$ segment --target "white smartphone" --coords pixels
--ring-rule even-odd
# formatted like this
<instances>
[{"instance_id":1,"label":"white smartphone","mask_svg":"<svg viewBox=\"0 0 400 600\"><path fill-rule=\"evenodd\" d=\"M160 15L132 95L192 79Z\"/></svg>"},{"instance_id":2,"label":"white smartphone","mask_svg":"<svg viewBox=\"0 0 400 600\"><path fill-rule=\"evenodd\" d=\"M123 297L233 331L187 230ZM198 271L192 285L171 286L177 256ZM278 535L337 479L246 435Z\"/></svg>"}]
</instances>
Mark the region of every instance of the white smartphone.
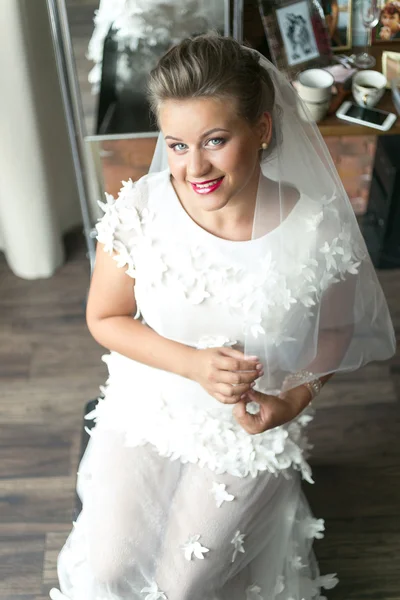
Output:
<instances>
[{"instance_id":1,"label":"white smartphone","mask_svg":"<svg viewBox=\"0 0 400 600\"><path fill-rule=\"evenodd\" d=\"M397 119L397 116L393 113L388 112L373 108L363 107L349 101L345 101L339 108L336 113L337 117L348 121L384 131L389 130Z\"/></svg>"}]
</instances>

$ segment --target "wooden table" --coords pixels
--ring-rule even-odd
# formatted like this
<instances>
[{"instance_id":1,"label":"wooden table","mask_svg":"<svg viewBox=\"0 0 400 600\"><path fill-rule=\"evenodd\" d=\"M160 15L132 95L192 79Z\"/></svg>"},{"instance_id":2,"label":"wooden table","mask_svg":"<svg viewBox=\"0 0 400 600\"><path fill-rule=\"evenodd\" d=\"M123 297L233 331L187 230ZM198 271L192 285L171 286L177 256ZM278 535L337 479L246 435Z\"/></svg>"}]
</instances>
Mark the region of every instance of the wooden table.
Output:
<instances>
[{"instance_id":1,"label":"wooden table","mask_svg":"<svg viewBox=\"0 0 400 600\"><path fill-rule=\"evenodd\" d=\"M383 131L357 124L353 124L337 118L335 114L331 114L318 124L320 131L323 136L360 136L383 135L400 135L400 115L395 123L389 131ZM376 59L376 65L372 68L381 72L381 55L384 50L400 52L400 44L396 42L377 44L370 48L370 52ZM376 107L383 110L397 114L396 110L392 101L391 91L387 90L381 100ZM356 53L363 50L363 48L354 48L350 51L346 52L346 54ZM342 100L353 100L352 95L350 94Z\"/></svg>"}]
</instances>

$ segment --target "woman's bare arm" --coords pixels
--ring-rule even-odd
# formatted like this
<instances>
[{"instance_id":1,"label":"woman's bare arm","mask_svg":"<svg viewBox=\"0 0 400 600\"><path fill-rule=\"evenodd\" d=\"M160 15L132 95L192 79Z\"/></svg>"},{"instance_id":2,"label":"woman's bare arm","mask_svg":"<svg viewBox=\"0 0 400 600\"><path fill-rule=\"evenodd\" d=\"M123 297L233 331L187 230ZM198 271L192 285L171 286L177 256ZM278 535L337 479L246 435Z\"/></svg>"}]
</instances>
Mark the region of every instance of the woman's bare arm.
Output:
<instances>
[{"instance_id":1,"label":"woman's bare arm","mask_svg":"<svg viewBox=\"0 0 400 600\"><path fill-rule=\"evenodd\" d=\"M137 310L134 292L134 280L124 272L124 268L118 268L112 257L103 251L103 246L99 242L96 254L96 262L89 291L86 318L89 331L97 342L109 350L117 352L134 360L156 368L174 373L197 382L211 395L222 403L235 403L241 394L249 390L254 381L260 376L261 365L255 357L246 358L242 352L231 348L211 348L200 350L168 339L158 334L148 326L133 318Z\"/></svg>"},{"instance_id":2,"label":"woman's bare arm","mask_svg":"<svg viewBox=\"0 0 400 600\"><path fill-rule=\"evenodd\" d=\"M186 377L190 376L190 366L195 349L180 343L166 339L138 320L133 318L137 310L134 290L134 280L124 272L124 268L118 268L113 258L103 250L103 245L98 242L96 254L96 262L92 277L87 303L86 318L88 329L95 340L102 346L109 350L117 352L139 362Z\"/></svg>"}]
</instances>

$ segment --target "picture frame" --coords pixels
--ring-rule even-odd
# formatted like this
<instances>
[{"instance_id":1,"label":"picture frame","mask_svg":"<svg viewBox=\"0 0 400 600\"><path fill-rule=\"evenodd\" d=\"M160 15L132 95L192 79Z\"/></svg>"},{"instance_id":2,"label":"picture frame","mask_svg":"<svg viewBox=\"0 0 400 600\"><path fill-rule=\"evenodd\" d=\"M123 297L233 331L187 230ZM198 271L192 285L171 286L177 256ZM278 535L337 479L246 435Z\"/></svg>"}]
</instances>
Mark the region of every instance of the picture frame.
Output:
<instances>
[{"instance_id":1,"label":"picture frame","mask_svg":"<svg viewBox=\"0 0 400 600\"><path fill-rule=\"evenodd\" d=\"M386 51L382 51L382 72L387 79L386 89L392 89L392 80L400 79L400 52Z\"/></svg>"},{"instance_id":2,"label":"picture frame","mask_svg":"<svg viewBox=\"0 0 400 600\"><path fill-rule=\"evenodd\" d=\"M353 21L352 17L353 7L353 0L321 0L321 5L324 13L333 52L341 52L352 48L352 33Z\"/></svg>"},{"instance_id":3,"label":"picture frame","mask_svg":"<svg viewBox=\"0 0 400 600\"><path fill-rule=\"evenodd\" d=\"M400 44L400 0L381 0L379 3L380 10L379 21L378 23L372 32L372 43L395 43Z\"/></svg>"},{"instance_id":4,"label":"picture frame","mask_svg":"<svg viewBox=\"0 0 400 600\"><path fill-rule=\"evenodd\" d=\"M278 69L286 74L289 80L294 80L299 72L309 68L326 66L331 63L332 53L329 36L322 8L317 0L258 0L259 9L272 61Z\"/></svg>"}]
</instances>

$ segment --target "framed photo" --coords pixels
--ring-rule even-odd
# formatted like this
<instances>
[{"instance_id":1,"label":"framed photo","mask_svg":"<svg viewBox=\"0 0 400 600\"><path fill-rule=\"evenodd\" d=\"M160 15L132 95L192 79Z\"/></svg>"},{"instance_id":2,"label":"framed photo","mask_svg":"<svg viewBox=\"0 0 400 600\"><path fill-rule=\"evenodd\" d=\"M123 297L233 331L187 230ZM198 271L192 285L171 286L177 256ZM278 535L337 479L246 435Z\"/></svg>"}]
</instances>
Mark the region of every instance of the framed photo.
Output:
<instances>
[{"instance_id":1,"label":"framed photo","mask_svg":"<svg viewBox=\"0 0 400 600\"><path fill-rule=\"evenodd\" d=\"M387 79L387 83L386 87L391 90L392 84L392 79L400 79L400 52L384 51L382 54L382 72Z\"/></svg>"},{"instance_id":2,"label":"framed photo","mask_svg":"<svg viewBox=\"0 0 400 600\"><path fill-rule=\"evenodd\" d=\"M322 8L316 0L258 0L259 8L272 60L279 70L286 73L290 80L295 79L298 73L307 68L327 66L331 61L332 54L329 37Z\"/></svg>"},{"instance_id":3,"label":"framed photo","mask_svg":"<svg viewBox=\"0 0 400 600\"><path fill-rule=\"evenodd\" d=\"M339 52L352 48L352 0L321 0L321 5L324 13L333 52Z\"/></svg>"},{"instance_id":4,"label":"framed photo","mask_svg":"<svg viewBox=\"0 0 400 600\"><path fill-rule=\"evenodd\" d=\"M373 32L372 36L373 42L400 42L400 0L388 0L379 2L380 12L379 17L379 21Z\"/></svg>"},{"instance_id":5,"label":"framed photo","mask_svg":"<svg viewBox=\"0 0 400 600\"><path fill-rule=\"evenodd\" d=\"M319 53L311 21L311 17L307 0L301 0L295 4L285 6L276 10L276 16L281 34L283 43L287 58L288 65L291 66L319 57Z\"/></svg>"}]
</instances>

